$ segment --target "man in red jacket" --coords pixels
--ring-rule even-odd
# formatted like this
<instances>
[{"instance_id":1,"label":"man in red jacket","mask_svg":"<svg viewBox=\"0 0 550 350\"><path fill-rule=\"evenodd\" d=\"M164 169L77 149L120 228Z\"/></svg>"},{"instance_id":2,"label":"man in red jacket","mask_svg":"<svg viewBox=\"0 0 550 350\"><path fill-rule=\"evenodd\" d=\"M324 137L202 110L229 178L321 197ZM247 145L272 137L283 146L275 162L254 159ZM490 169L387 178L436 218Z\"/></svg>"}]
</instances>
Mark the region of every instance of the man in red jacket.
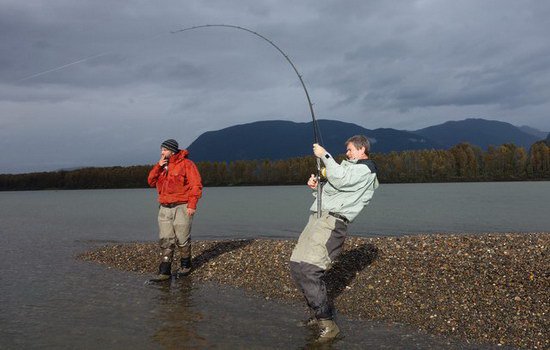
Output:
<instances>
[{"instance_id":1,"label":"man in red jacket","mask_svg":"<svg viewBox=\"0 0 550 350\"><path fill-rule=\"evenodd\" d=\"M168 139L161 144L161 157L158 163L151 170L148 177L149 186L156 187L159 195L158 199L160 204L158 216L159 232L159 243L161 250L161 262L159 268L159 274L154 280L160 281L169 280L171 276L171 266L176 245L180 248L181 252L180 266L178 270L178 275L188 275L191 270L191 240L190 233L193 216L196 210L197 203L202 194L202 186L201 177L195 164L189 159L187 150L180 150L176 140Z\"/></svg>"}]
</instances>

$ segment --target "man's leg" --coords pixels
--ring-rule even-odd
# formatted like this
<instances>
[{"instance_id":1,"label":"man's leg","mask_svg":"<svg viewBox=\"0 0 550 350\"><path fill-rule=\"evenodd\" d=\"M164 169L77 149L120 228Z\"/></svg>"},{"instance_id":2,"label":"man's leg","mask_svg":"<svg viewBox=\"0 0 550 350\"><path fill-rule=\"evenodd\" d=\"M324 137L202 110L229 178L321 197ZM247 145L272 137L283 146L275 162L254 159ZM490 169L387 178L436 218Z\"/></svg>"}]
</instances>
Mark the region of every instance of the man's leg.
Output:
<instances>
[{"instance_id":1,"label":"man's leg","mask_svg":"<svg viewBox=\"0 0 550 350\"><path fill-rule=\"evenodd\" d=\"M161 262L159 266L159 273L156 279L159 280L168 280L171 276L171 266L174 253L176 238L175 240L174 228L172 223L173 219L173 208L167 208L160 206L158 217L159 231L159 244L161 251Z\"/></svg>"},{"instance_id":2,"label":"man's leg","mask_svg":"<svg viewBox=\"0 0 550 350\"><path fill-rule=\"evenodd\" d=\"M325 272L325 271L317 266L303 262L291 262L291 275L303 294L307 304L313 312L316 319L332 319L333 315L332 308L329 303L327 295L326 286L322 278Z\"/></svg>"},{"instance_id":3,"label":"man's leg","mask_svg":"<svg viewBox=\"0 0 550 350\"><path fill-rule=\"evenodd\" d=\"M301 267L301 263L293 261L290 261L290 273L293 280L295 284L298 288L302 295L303 295L307 305L311 308L310 304L305 296L305 291L301 283L306 279L303 275ZM317 326L317 320L315 316L312 316L307 319L298 323L299 326L308 327Z\"/></svg>"},{"instance_id":4,"label":"man's leg","mask_svg":"<svg viewBox=\"0 0 550 350\"><path fill-rule=\"evenodd\" d=\"M293 280L298 289L304 297L307 305L312 308L308 299L307 299L303 284L306 278L303 274L301 261L305 258L308 249L311 244L311 236L314 232L313 228L317 219L316 214L312 213L309 217L307 224L300 235L297 243L293 250L290 260L290 273ZM314 315L306 320L299 323L300 326L313 326L317 324L317 320Z\"/></svg>"},{"instance_id":5,"label":"man's leg","mask_svg":"<svg viewBox=\"0 0 550 350\"><path fill-rule=\"evenodd\" d=\"M311 217L298 242L291 256L291 275L303 294L308 305L313 311L321 329L320 341L328 340L334 338L339 332L338 326L333 322L334 312L328 298L325 284L322 278L325 272L342 249L348 227L342 222L328 215L324 215L319 218Z\"/></svg>"},{"instance_id":6,"label":"man's leg","mask_svg":"<svg viewBox=\"0 0 550 350\"><path fill-rule=\"evenodd\" d=\"M187 214L187 205L176 206L174 225L175 234L177 239L176 242L181 251L180 266L178 270L178 276L185 276L189 274L191 270L191 235L190 235L193 217Z\"/></svg>"}]
</instances>

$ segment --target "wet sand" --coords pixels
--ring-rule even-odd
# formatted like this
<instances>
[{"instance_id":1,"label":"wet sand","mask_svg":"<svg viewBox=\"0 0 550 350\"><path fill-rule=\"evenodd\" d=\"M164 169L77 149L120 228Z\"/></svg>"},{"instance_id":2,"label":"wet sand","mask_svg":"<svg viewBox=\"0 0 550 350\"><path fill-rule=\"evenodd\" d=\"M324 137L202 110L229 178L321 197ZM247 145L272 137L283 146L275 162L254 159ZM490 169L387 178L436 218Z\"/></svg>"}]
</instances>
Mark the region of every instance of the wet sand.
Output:
<instances>
[{"instance_id":1,"label":"wet sand","mask_svg":"<svg viewBox=\"0 0 550 350\"><path fill-rule=\"evenodd\" d=\"M347 239L344 251L326 276L329 293L340 313L352 318L404 323L432 333L480 343L497 344L533 349L550 349L550 338L547 331L550 327L550 259L548 252L550 233L531 233L526 234L426 235L399 237L365 238L351 237ZM289 275L289 259L295 240L256 240L207 241L193 242L194 280L215 282L245 289L268 299L287 300L302 300ZM83 260L96 262L118 269L149 274L157 273L159 259L157 243L129 243L106 246L77 256Z\"/></svg>"}]
</instances>

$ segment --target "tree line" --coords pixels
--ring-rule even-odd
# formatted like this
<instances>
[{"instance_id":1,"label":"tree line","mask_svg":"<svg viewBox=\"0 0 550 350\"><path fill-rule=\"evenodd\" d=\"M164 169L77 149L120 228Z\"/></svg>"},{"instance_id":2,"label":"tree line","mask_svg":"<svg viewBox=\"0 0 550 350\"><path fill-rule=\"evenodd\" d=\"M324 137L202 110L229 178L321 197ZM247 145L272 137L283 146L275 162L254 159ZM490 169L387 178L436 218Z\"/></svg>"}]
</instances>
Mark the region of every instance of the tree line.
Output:
<instances>
[{"instance_id":1,"label":"tree line","mask_svg":"<svg viewBox=\"0 0 550 350\"><path fill-rule=\"evenodd\" d=\"M505 144L498 146L491 146L485 151L478 147L463 142L447 150L424 150L393 152L383 154L374 152L371 156L378 166L378 176L381 183L411 183L434 182L550 180L550 143L541 141L532 145L528 152L522 147L518 147L513 144ZM152 165L140 165L142 166L86 168L68 171L42 172L23 174L0 174L0 190L84 189L129 188L140 188L147 187L147 177ZM316 172L316 162L314 157L307 156L281 160L246 160L227 162L197 162L205 186L274 185L285 185L304 184L312 173Z\"/></svg>"}]
</instances>

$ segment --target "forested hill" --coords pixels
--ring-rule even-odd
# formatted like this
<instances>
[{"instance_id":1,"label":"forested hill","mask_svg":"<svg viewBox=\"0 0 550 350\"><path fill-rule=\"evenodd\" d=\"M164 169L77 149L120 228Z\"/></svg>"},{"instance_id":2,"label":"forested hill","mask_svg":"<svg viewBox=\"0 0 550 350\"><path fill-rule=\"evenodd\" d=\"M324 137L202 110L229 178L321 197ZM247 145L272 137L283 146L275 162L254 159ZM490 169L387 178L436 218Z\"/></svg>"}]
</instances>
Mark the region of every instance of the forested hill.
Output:
<instances>
[{"instance_id":1,"label":"forested hill","mask_svg":"<svg viewBox=\"0 0 550 350\"><path fill-rule=\"evenodd\" d=\"M233 126L220 130L207 132L199 136L188 148L192 159L196 161L223 161L264 159L277 160L310 155L314 137L312 123L298 123L290 121L262 121L246 124ZM355 124L329 120L318 120L322 138L322 143L332 154L344 153L345 148L344 143L348 137L358 134L365 134L371 141L373 151L382 153L396 151L442 148L442 146L424 137L409 132L392 129L380 129L370 130Z\"/></svg>"},{"instance_id":2,"label":"forested hill","mask_svg":"<svg viewBox=\"0 0 550 350\"><path fill-rule=\"evenodd\" d=\"M537 141L528 150L511 144L506 144L495 147L491 146L485 151L478 147L465 143L456 145L447 150L421 150L371 154L371 158L377 163L380 183L484 181L550 180L550 147L546 141ZM204 186L253 185L281 185L302 184L316 170L315 157L310 155L284 160L240 160L228 162L197 162ZM142 166L99 168L87 168L70 171L10 175L0 173L0 190L78 189L121 188L147 187L147 176L153 165Z\"/></svg>"},{"instance_id":3,"label":"forested hill","mask_svg":"<svg viewBox=\"0 0 550 350\"><path fill-rule=\"evenodd\" d=\"M341 153L344 149L343 142L352 135L364 134L371 140L373 153L385 153L396 151L431 149L448 149L457 144L464 142L480 147L485 150L491 145L497 146L503 144L511 143L527 149L541 137L508 123L482 119L468 119L460 121L452 121L414 131L399 130L388 128L368 129L352 123L330 120L318 120L322 138L322 143L331 153ZM290 121L274 120L276 121L263 121L229 127L221 130L207 132L199 136L188 148L194 161L226 161L264 159L277 160L309 155L313 141L313 132L312 123L298 123Z\"/></svg>"}]
</instances>

